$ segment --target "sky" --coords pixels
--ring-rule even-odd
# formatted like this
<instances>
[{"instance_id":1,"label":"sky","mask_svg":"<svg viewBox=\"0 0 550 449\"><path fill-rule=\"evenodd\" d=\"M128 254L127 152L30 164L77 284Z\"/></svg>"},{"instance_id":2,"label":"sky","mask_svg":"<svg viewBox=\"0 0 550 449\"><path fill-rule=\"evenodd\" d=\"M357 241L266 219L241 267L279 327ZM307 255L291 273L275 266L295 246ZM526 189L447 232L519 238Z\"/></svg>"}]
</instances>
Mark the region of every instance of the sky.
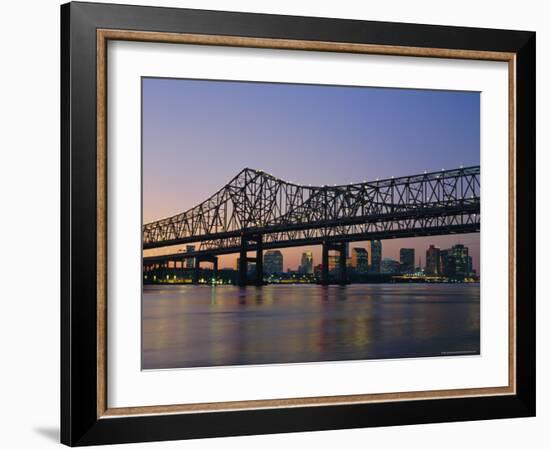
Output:
<instances>
[{"instance_id":1,"label":"sky","mask_svg":"<svg viewBox=\"0 0 550 449\"><path fill-rule=\"evenodd\" d=\"M182 212L207 199L245 167L261 169L280 178L305 185L345 184L480 164L480 98L478 92L469 92L226 81L150 78L142 78L143 223ZM445 249L459 242L469 246L475 269L479 268L479 233L425 238L387 240L383 242L383 256L399 260L399 247L415 247L417 264L419 256L425 264L425 252L430 243ZM297 269L302 251L312 250L315 264L320 263L320 247L304 247L283 250L285 268ZM220 258L220 266L234 266L235 254ZM363 243L352 243L350 247L367 246Z\"/></svg>"}]
</instances>

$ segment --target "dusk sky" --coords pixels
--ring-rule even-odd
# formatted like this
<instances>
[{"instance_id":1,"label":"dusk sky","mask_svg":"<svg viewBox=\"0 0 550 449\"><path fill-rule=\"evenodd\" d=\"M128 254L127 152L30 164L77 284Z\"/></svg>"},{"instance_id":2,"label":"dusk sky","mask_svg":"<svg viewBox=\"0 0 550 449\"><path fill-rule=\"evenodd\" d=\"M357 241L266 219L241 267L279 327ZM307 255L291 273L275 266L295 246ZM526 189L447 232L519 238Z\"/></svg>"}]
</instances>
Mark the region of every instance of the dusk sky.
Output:
<instances>
[{"instance_id":1,"label":"dusk sky","mask_svg":"<svg viewBox=\"0 0 550 449\"><path fill-rule=\"evenodd\" d=\"M280 178L306 185L342 184L480 164L480 100L478 92L467 92L242 82L143 78L143 223L183 212L206 199L246 167L261 169ZM479 270L479 234L460 235L383 241L383 257L399 258L399 247L416 248L416 263L420 255L425 264L425 250L432 243L444 249L460 242L469 247L475 268ZM313 250L314 264L320 263L320 247L303 247L283 250L285 268L297 268L302 251ZM220 267L233 266L237 255L220 257ZM367 245L361 243L352 243L352 247Z\"/></svg>"}]
</instances>

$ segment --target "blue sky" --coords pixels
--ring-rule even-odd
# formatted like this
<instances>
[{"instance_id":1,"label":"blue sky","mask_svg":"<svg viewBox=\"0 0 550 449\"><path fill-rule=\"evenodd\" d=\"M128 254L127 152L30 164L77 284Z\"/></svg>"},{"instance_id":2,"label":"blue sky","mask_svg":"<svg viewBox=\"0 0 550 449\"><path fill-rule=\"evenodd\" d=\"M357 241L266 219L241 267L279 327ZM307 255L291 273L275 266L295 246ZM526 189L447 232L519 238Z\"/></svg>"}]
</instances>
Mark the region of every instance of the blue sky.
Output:
<instances>
[{"instance_id":1,"label":"blue sky","mask_svg":"<svg viewBox=\"0 0 550 449\"><path fill-rule=\"evenodd\" d=\"M143 78L143 202L145 222L184 211L207 198L245 167L262 169L278 177L298 183L318 185L347 183L479 164L480 160L480 100L478 92L468 92L241 82L174 79ZM399 246L408 246L403 240L389 242L384 255L394 258ZM479 236L459 236L454 238L470 246L479 245ZM419 252L424 260L422 248L428 244L422 239L417 239ZM450 239L443 240L443 246L452 243ZM474 255L476 267L478 255Z\"/></svg>"}]
</instances>

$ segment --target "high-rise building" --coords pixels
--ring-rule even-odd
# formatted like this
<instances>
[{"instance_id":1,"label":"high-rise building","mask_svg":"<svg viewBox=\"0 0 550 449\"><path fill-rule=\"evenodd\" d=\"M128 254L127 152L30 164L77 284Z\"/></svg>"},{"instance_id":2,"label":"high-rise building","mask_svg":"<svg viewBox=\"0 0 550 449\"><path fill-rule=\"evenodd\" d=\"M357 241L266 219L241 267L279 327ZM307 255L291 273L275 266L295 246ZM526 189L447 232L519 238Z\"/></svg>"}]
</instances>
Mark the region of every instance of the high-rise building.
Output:
<instances>
[{"instance_id":1,"label":"high-rise building","mask_svg":"<svg viewBox=\"0 0 550 449\"><path fill-rule=\"evenodd\" d=\"M302 252L301 263L299 268L299 272L303 274L313 274L313 256L311 251L308 251L303 253Z\"/></svg>"},{"instance_id":2,"label":"high-rise building","mask_svg":"<svg viewBox=\"0 0 550 449\"><path fill-rule=\"evenodd\" d=\"M475 276L475 271L473 268L473 261L471 256L468 256L468 275L471 276Z\"/></svg>"},{"instance_id":3,"label":"high-rise building","mask_svg":"<svg viewBox=\"0 0 550 449\"><path fill-rule=\"evenodd\" d=\"M368 251L364 248L352 248L351 259L351 265L357 273L363 274L368 272Z\"/></svg>"},{"instance_id":4,"label":"high-rise building","mask_svg":"<svg viewBox=\"0 0 550 449\"><path fill-rule=\"evenodd\" d=\"M368 253L370 271L374 273L379 273L381 268L382 250L382 244L380 240L372 240L369 242L370 246Z\"/></svg>"},{"instance_id":5,"label":"high-rise building","mask_svg":"<svg viewBox=\"0 0 550 449\"><path fill-rule=\"evenodd\" d=\"M429 275L441 275L440 260L440 249L431 244L426 252L426 266L425 273Z\"/></svg>"},{"instance_id":6,"label":"high-rise building","mask_svg":"<svg viewBox=\"0 0 550 449\"><path fill-rule=\"evenodd\" d=\"M454 255L450 249L440 250L440 270L442 275L447 277L451 277L455 276L456 268Z\"/></svg>"},{"instance_id":7,"label":"high-rise building","mask_svg":"<svg viewBox=\"0 0 550 449\"><path fill-rule=\"evenodd\" d=\"M400 262L401 266L400 268L402 273L413 273L415 270L414 264L415 260L415 248L400 248Z\"/></svg>"},{"instance_id":8,"label":"high-rise building","mask_svg":"<svg viewBox=\"0 0 550 449\"><path fill-rule=\"evenodd\" d=\"M265 252L263 262L264 273L267 275L279 273L283 273L283 256L280 250L269 250Z\"/></svg>"},{"instance_id":9,"label":"high-rise building","mask_svg":"<svg viewBox=\"0 0 550 449\"><path fill-rule=\"evenodd\" d=\"M455 260L455 275L459 277L464 277L469 276L470 272L470 263L468 251L468 248L461 244L457 244L452 247L451 250Z\"/></svg>"},{"instance_id":10,"label":"high-rise building","mask_svg":"<svg viewBox=\"0 0 550 449\"><path fill-rule=\"evenodd\" d=\"M392 274L396 274L400 272L400 267L401 265L399 261L394 260L390 258L384 258L381 262L381 273Z\"/></svg>"},{"instance_id":11,"label":"high-rise building","mask_svg":"<svg viewBox=\"0 0 550 449\"><path fill-rule=\"evenodd\" d=\"M442 250L440 253L440 271L444 276L451 277L466 277L471 275L473 270L472 267L472 259L469 255L469 251L468 248L461 244L457 244L449 249Z\"/></svg>"},{"instance_id":12,"label":"high-rise building","mask_svg":"<svg viewBox=\"0 0 550 449\"><path fill-rule=\"evenodd\" d=\"M195 259L191 257L185 260L185 264L186 268L191 268L191 269L195 267ZM196 251L195 250L195 245L186 245L186 251L187 253Z\"/></svg>"}]
</instances>

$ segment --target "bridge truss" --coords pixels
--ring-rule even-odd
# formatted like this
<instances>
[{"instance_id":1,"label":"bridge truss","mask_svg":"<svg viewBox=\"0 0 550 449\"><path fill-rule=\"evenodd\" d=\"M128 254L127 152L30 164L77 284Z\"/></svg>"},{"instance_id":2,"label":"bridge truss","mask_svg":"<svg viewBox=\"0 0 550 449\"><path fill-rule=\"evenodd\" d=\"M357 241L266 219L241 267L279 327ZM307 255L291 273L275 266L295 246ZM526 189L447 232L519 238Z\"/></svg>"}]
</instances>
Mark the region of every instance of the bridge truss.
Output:
<instances>
[{"instance_id":1,"label":"bridge truss","mask_svg":"<svg viewBox=\"0 0 550 449\"><path fill-rule=\"evenodd\" d=\"M326 186L306 186L282 180L260 170L244 169L227 184L205 201L185 212L143 225L143 246L144 250L182 244L199 243L196 253L207 254L222 254L241 251L243 237L255 236L256 241L261 240L263 248L277 248L321 243L329 241L350 241L471 232L480 231L480 166L474 166L408 176L344 185Z\"/></svg>"}]
</instances>

